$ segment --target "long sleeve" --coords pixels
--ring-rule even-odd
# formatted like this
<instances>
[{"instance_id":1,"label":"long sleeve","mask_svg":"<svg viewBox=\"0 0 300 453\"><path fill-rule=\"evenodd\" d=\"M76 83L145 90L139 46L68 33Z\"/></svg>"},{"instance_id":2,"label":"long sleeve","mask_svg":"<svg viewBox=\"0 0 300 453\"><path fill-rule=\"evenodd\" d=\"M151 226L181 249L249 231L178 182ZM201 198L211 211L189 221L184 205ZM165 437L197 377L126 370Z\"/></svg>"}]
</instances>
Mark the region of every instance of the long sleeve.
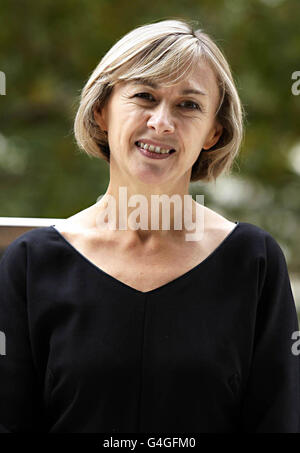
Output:
<instances>
[{"instance_id":1,"label":"long sleeve","mask_svg":"<svg viewBox=\"0 0 300 453\"><path fill-rule=\"evenodd\" d=\"M18 239L7 247L0 262L0 324L1 338L0 373L0 433L31 432L41 430L42 418L39 386L31 351L26 300L26 244Z\"/></svg>"},{"instance_id":2,"label":"long sleeve","mask_svg":"<svg viewBox=\"0 0 300 453\"><path fill-rule=\"evenodd\" d=\"M258 299L253 350L251 365L243 401L241 422L243 432L262 433L300 433L300 357L293 352L292 346L295 341L295 335L292 339L293 332L299 331L297 314L290 283L285 257L279 245L271 235L267 234L265 240L265 255L262 259L260 272L262 277L258 290Z\"/></svg>"}]
</instances>

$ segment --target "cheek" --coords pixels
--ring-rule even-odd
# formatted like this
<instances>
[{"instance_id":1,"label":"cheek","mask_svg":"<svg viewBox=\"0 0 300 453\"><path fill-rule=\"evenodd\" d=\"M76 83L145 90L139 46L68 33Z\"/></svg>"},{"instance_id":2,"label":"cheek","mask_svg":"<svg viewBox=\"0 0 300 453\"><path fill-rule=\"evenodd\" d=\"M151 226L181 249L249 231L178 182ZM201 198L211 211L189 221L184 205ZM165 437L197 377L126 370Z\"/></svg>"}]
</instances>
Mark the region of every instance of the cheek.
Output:
<instances>
[{"instance_id":1,"label":"cheek","mask_svg":"<svg viewBox=\"0 0 300 453\"><path fill-rule=\"evenodd\" d=\"M123 132L126 135L134 133L134 132L139 126L145 122L145 119L142 113L143 112L137 112L137 110L127 109L120 114L122 115L118 115L118 123L120 128Z\"/></svg>"},{"instance_id":2,"label":"cheek","mask_svg":"<svg viewBox=\"0 0 300 453\"><path fill-rule=\"evenodd\" d=\"M183 157L187 162L187 165L190 166L197 160L202 149L205 139L206 134L198 127L196 131L194 129L193 131L189 136L189 140L184 142L185 151Z\"/></svg>"}]
</instances>

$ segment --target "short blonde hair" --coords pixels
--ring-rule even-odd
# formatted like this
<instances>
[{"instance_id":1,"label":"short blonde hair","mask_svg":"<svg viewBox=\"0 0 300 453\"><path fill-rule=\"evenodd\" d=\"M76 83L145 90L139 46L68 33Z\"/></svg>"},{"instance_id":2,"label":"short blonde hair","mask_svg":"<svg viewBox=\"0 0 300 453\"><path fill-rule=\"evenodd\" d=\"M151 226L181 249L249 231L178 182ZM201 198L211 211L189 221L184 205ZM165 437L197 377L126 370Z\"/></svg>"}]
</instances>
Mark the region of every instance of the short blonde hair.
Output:
<instances>
[{"instance_id":1,"label":"short blonde hair","mask_svg":"<svg viewBox=\"0 0 300 453\"><path fill-rule=\"evenodd\" d=\"M79 106L74 123L74 133L78 146L90 156L102 158L109 162L110 152L106 132L99 127L94 118L94 108L100 110L107 100L115 84L121 81L133 80L137 78L151 80L169 85L176 83L189 75L190 71L198 64L200 58L204 58L214 71L219 88L220 98L219 106L215 114L216 118L223 127L223 131L217 143L208 150L202 150L192 167L191 176L191 181L203 180L208 181L215 180L223 172L229 173L235 158L239 150L243 137L243 121L244 111L231 72L229 65L221 51L208 35L200 29L194 30L192 25L193 21L175 20L165 20L138 27L129 32L113 45L111 49L106 53L90 76L81 93Z\"/></svg>"}]
</instances>

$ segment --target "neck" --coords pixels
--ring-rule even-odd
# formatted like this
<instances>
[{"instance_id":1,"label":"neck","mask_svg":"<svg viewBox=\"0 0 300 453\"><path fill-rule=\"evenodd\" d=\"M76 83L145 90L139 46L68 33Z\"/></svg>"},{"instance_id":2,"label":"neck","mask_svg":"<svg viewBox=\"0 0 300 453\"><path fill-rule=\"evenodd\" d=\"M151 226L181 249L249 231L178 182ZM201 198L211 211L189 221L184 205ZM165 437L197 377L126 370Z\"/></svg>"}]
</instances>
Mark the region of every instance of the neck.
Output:
<instances>
[{"instance_id":1,"label":"neck","mask_svg":"<svg viewBox=\"0 0 300 453\"><path fill-rule=\"evenodd\" d=\"M204 225L204 206L194 201L190 194L178 191L166 193L161 190L157 189L150 193L133 192L132 187L124 186L113 187L110 185L105 193L95 205L96 211L96 225L100 228L107 228L108 224L110 229L124 233L131 237L141 241L150 238L160 240L165 240L169 238L180 240L184 240L187 236L197 231L200 232Z\"/></svg>"}]
</instances>

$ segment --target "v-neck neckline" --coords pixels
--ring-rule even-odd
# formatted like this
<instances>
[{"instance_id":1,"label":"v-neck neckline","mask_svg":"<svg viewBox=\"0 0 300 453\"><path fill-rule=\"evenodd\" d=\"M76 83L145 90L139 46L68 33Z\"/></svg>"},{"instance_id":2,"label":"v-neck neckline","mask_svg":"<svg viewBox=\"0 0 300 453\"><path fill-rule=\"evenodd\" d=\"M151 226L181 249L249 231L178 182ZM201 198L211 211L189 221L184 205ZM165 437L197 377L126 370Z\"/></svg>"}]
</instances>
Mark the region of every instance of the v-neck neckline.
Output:
<instances>
[{"instance_id":1,"label":"v-neck neckline","mask_svg":"<svg viewBox=\"0 0 300 453\"><path fill-rule=\"evenodd\" d=\"M137 294L144 296L160 292L169 287L173 286L180 281L186 278L198 269L208 263L217 252L221 250L222 246L224 246L232 236L234 232L238 229L238 227L242 223L239 221L234 221L236 225L220 243L210 254L199 263L189 270L180 275L172 280L161 285L148 291L142 291L135 288L118 279L105 271L98 266L90 260L68 241L60 231L56 229L54 224L49 227L50 228L66 243L73 252L76 255L87 263L103 275L107 276L110 279L116 284L129 290Z\"/></svg>"}]
</instances>

